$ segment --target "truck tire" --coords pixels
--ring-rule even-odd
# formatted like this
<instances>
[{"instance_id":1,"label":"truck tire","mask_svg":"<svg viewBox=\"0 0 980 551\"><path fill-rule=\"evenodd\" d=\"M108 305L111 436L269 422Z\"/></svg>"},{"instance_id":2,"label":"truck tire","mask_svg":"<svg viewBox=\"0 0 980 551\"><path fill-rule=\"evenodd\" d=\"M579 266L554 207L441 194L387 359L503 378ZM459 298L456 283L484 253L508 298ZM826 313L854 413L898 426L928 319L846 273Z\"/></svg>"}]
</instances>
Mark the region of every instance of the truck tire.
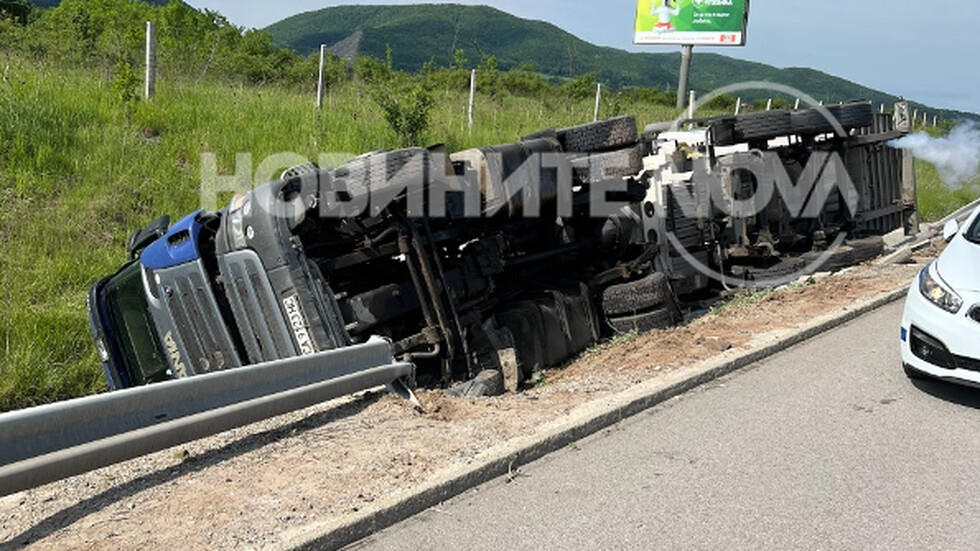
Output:
<instances>
[{"instance_id":1,"label":"truck tire","mask_svg":"<svg viewBox=\"0 0 980 551\"><path fill-rule=\"evenodd\" d=\"M633 147L604 153L593 153L587 156L581 157L572 161L573 174L577 182L588 185L595 184L614 178L623 178L636 175L643 170L642 147L638 145Z\"/></svg>"},{"instance_id":2,"label":"truck tire","mask_svg":"<svg viewBox=\"0 0 980 551\"><path fill-rule=\"evenodd\" d=\"M499 325L508 329L513 336L521 381L529 380L535 371L547 367L545 346L545 330L540 311L534 304L528 301L523 301L496 315Z\"/></svg>"},{"instance_id":3,"label":"truck tire","mask_svg":"<svg viewBox=\"0 0 980 551\"><path fill-rule=\"evenodd\" d=\"M624 116L556 130L557 137L565 152L599 152L622 148L636 144L639 140L635 118L631 116Z\"/></svg>"},{"instance_id":4,"label":"truck tire","mask_svg":"<svg viewBox=\"0 0 980 551\"><path fill-rule=\"evenodd\" d=\"M635 315L639 312L647 311L663 305L669 292L666 277L661 273L657 272L637 281L613 285L606 288L602 294L602 309L604 314L609 317L615 317L625 315Z\"/></svg>"},{"instance_id":5,"label":"truck tire","mask_svg":"<svg viewBox=\"0 0 980 551\"><path fill-rule=\"evenodd\" d=\"M789 258L783 260L772 266L764 270L754 274L753 280L764 283L783 280L789 277L802 276L808 263L801 258Z\"/></svg>"},{"instance_id":6,"label":"truck tire","mask_svg":"<svg viewBox=\"0 0 980 551\"><path fill-rule=\"evenodd\" d=\"M857 264L871 260L880 256L884 253L884 239L878 236L874 236L862 239L850 240L846 243L852 248L852 263Z\"/></svg>"},{"instance_id":7,"label":"truck tire","mask_svg":"<svg viewBox=\"0 0 980 551\"><path fill-rule=\"evenodd\" d=\"M784 110L774 110L737 116L734 125L736 138L743 141L769 139L781 136L792 134L793 129L790 111Z\"/></svg>"},{"instance_id":8,"label":"truck tire","mask_svg":"<svg viewBox=\"0 0 980 551\"><path fill-rule=\"evenodd\" d=\"M813 108L792 113L793 133L803 135L812 135L828 133L837 131L832 121L837 121L844 130L867 127L873 125L874 115L872 106L870 102L854 102L849 104L827 106L826 110L830 116L829 120L820 110Z\"/></svg>"},{"instance_id":9,"label":"truck tire","mask_svg":"<svg viewBox=\"0 0 980 551\"><path fill-rule=\"evenodd\" d=\"M842 126L846 129L862 128L872 126L874 121L874 111L871 102L853 102L839 106L837 116Z\"/></svg>"},{"instance_id":10,"label":"truck tire","mask_svg":"<svg viewBox=\"0 0 980 551\"><path fill-rule=\"evenodd\" d=\"M817 109L807 109L792 113L791 117L793 133L805 136L822 134L834 132L834 126L831 121L833 120ZM832 110L830 113L831 117L836 118L836 116Z\"/></svg>"},{"instance_id":11,"label":"truck tire","mask_svg":"<svg viewBox=\"0 0 980 551\"><path fill-rule=\"evenodd\" d=\"M882 238L878 236L861 239L849 240L830 254L826 261L817 269L821 271L836 271L868 261L881 255L884 250L884 242ZM823 253L813 252L802 256L808 262L812 262Z\"/></svg>"},{"instance_id":12,"label":"truck tire","mask_svg":"<svg viewBox=\"0 0 980 551\"><path fill-rule=\"evenodd\" d=\"M657 329L669 327L673 325L675 321L675 315L672 307L665 307L653 311L635 315L612 318L607 318L607 324L618 334L623 334L632 332L645 333Z\"/></svg>"}]
</instances>

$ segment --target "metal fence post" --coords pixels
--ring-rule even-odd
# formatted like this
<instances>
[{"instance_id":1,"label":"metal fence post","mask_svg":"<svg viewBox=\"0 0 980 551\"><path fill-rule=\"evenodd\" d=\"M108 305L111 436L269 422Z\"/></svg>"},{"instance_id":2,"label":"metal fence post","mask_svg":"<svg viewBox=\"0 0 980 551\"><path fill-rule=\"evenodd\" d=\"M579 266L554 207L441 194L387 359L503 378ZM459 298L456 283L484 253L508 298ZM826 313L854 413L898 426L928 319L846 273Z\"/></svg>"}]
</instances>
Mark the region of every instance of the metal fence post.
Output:
<instances>
[{"instance_id":1,"label":"metal fence post","mask_svg":"<svg viewBox=\"0 0 980 551\"><path fill-rule=\"evenodd\" d=\"M600 108L602 96L602 84L598 82L597 87L594 114L594 121L598 121L600 114Z\"/></svg>"},{"instance_id":2,"label":"metal fence post","mask_svg":"<svg viewBox=\"0 0 980 551\"><path fill-rule=\"evenodd\" d=\"M477 83L477 73L476 69L471 70L470 88L470 92L468 110L468 125L470 130L472 131L475 121L474 110L475 112L475 98Z\"/></svg>"},{"instance_id":3,"label":"metal fence post","mask_svg":"<svg viewBox=\"0 0 980 551\"><path fill-rule=\"evenodd\" d=\"M145 87L144 94L146 99L152 99L155 93L156 65L157 61L156 44L156 27L154 22L148 21L146 24L145 79Z\"/></svg>"},{"instance_id":4,"label":"metal fence post","mask_svg":"<svg viewBox=\"0 0 980 551\"><path fill-rule=\"evenodd\" d=\"M316 104L317 110L322 110L323 105L325 69L325 60L327 52L327 46L323 43L320 48L317 95Z\"/></svg>"}]
</instances>

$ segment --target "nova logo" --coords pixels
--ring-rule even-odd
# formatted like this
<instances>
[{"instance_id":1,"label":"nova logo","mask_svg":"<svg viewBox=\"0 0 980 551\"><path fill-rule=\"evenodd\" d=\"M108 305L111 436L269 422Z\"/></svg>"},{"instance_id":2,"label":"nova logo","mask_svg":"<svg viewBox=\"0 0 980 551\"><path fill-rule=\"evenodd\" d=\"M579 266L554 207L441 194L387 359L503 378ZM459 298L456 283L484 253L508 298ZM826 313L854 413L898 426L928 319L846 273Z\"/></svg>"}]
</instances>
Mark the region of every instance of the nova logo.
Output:
<instances>
[{"instance_id":1,"label":"nova logo","mask_svg":"<svg viewBox=\"0 0 980 551\"><path fill-rule=\"evenodd\" d=\"M286 315L300 351L301 355L307 355L315 353L316 351L307 328L307 323L299 302L298 295L293 295L282 300L285 308Z\"/></svg>"},{"instance_id":2,"label":"nova logo","mask_svg":"<svg viewBox=\"0 0 980 551\"><path fill-rule=\"evenodd\" d=\"M164 337L164 341L171 364L179 377L184 377L188 376L186 365L182 361L180 350L173 336L171 331L168 331Z\"/></svg>"}]
</instances>

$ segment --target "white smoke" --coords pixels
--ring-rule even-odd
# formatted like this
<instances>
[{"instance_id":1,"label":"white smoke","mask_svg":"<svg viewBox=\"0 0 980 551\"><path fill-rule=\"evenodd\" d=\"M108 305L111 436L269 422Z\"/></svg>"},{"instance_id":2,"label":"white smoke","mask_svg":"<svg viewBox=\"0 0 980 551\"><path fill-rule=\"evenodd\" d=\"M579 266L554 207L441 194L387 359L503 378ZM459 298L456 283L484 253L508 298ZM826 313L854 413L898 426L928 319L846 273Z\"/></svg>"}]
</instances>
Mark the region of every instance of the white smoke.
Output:
<instances>
[{"instance_id":1,"label":"white smoke","mask_svg":"<svg viewBox=\"0 0 980 551\"><path fill-rule=\"evenodd\" d=\"M916 158L934 164L945 184L954 188L977 177L980 173L980 126L976 122L968 121L959 124L944 137L935 138L924 132L919 132L888 143L895 148L910 150Z\"/></svg>"}]
</instances>

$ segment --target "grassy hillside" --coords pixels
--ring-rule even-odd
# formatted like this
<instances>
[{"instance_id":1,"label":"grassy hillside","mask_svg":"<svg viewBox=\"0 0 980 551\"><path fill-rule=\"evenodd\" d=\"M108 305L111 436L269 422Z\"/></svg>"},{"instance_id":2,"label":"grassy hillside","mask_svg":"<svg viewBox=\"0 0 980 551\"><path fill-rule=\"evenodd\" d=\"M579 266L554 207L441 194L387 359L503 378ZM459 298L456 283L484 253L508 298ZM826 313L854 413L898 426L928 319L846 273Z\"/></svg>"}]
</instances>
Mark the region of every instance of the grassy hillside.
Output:
<instances>
[{"instance_id":1,"label":"grassy hillside","mask_svg":"<svg viewBox=\"0 0 980 551\"><path fill-rule=\"evenodd\" d=\"M471 66L492 55L496 57L501 69L508 70L530 61L536 71L555 77L569 78L590 72L598 73L600 81L613 86L653 86L676 89L679 69L680 53L666 54L633 53L591 44L549 23L521 19L489 6L429 5L402 6L340 6L292 16L267 28L278 44L305 53L316 51L321 44L335 44L358 31L362 32L360 53L383 59L390 45L395 68L415 72L430 60L441 66L452 65L455 50L461 49ZM726 84L755 80L775 82L793 87L825 102L834 102L861 99L888 104L895 103L895 96L811 69L799 68L784 69L699 51L692 66L691 85L695 91L708 92ZM948 118L959 118L965 114L915 104L916 108Z\"/></svg>"}]
</instances>

